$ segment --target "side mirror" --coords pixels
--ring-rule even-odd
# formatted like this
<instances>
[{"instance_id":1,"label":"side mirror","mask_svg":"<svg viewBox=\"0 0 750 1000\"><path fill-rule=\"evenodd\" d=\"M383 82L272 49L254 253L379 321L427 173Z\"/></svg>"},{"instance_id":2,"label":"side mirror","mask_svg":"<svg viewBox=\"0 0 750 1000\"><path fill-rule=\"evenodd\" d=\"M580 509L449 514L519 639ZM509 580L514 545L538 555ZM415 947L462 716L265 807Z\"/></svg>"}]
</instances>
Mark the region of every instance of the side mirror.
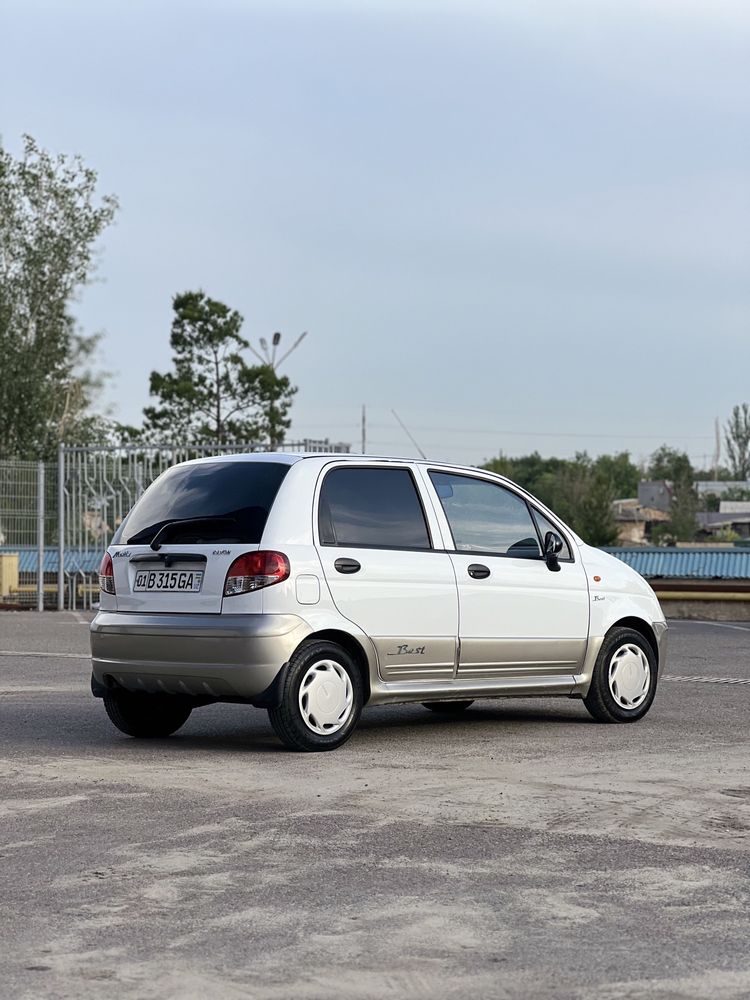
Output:
<instances>
[{"instance_id":1,"label":"side mirror","mask_svg":"<svg viewBox=\"0 0 750 1000\"><path fill-rule=\"evenodd\" d=\"M558 557L564 546L563 539L555 532L549 531L545 534L544 543L544 556L547 566L551 571L556 572L560 570L560 565Z\"/></svg>"}]
</instances>

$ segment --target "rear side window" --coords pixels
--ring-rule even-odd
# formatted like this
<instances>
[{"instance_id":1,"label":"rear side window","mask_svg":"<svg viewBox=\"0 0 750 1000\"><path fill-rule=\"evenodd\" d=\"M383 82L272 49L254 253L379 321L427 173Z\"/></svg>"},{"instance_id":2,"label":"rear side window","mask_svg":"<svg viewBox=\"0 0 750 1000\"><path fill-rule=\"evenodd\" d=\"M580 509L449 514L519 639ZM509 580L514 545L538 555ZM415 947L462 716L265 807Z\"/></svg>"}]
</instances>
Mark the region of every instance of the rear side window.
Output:
<instances>
[{"instance_id":1,"label":"rear side window","mask_svg":"<svg viewBox=\"0 0 750 1000\"><path fill-rule=\"evenodd\" d=\"M423 510L411 473L406 469L370 468L338 468L326 474L321 491L319 506L319 533L321 544L358 547L430 549L431 543Z\"/></svg>"},{"instance_id":2,"label":"rear side window","mask_svg":"<svg viewBox=\"0 0 750 1000\"><path fill-rule=\"evenodd\" d=\"M284 464L245 461L241 462L216 462L178 467L168 470L151 485L118 528L113 540L114 544L149 544L159 531L159 542L176 542L182 544L221 543L259 543L272 505L289 466Z\"/></svg>"}]
</instances>

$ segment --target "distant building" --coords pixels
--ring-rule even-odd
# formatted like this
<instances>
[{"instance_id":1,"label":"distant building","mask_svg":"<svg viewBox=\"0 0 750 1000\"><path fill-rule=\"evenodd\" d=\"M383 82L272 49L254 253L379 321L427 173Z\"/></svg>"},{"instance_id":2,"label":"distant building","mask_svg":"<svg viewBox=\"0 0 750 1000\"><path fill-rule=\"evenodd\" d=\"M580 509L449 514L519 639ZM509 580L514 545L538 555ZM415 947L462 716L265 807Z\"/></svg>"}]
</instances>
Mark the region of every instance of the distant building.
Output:
<instances>
[{"instance_id":1,"label":"distant building","mask_svg":"<svg viewBox=\"0 0 750 1000\"><path fill-rule=\"evenodd\" d=\"M644 506L639 498L618 499L613 502L613 512L618 531L618 545L639 546L649 545L653 527L657 524L670 520L667 511L651 506Z\"/></svg>"},{"instance_id":2,"label":"distant building","mask_svg":"<svg viewBox=\"0 0 750 1000\"><path fill-rule=\"evenodd\" d=\"M742 514L746 513L750 513L750 501L746 500L736 500L732 501L720 501L719 508L719 513L738 513Z\"/></svg>"},{"instance_id":3,"label":"distant building","mask_svg":"<svg viewBox=\"0 0 750 1000\"><path fill-rule=\"evenodd\" d=\"M664 480L657 481L643 481L638 484L638 501L642 507L655 509L664 512L669 512L671 508L674 494L672 484Z\"/></svg>"},{"instance_id":4,"label":"distant building","mask_svg":"<svg viewBox=\"0 0 750 1000\"><path fill-rule=\"evenodd\" d=\"M613 502L613 512L618 529L618 544L629 546L642 546L651 544L652 531L655 526L669 521L674 495L673 483L663 480L639 482L637 498L618 499ZM728 535L742 539L750 538L750 501L720 500L718 512L699 512L696 516L696 540L700 542L724 540ZM750 494L750 481L695 481L694 486L700 498L712 494L720 497L729 490L747 490Z\"/></svg>"},{"instance_id":5,"label":"distant building","mask_svg":"<svg viewBox=\"0 0 750 1000\"><path fill-rule=\"evenodd\" d=\"M734 535L742 539L750 538L750 501L742 500L719 500L719 512L699 512L697 516L698 522L698 533L697 537L701 540L713 540L718 536ZM731 483L712 483L711 486L724 486L740 490L750 490L750 483L744 482L735 482ZM706 489L705 494L715 491ZM705 485L700 483L695 486Z\"/></svg>"},{"instance_id":6,"label":"distant building","mask_svg":"<svg viewBox=\"0 0 750 1000\"><path fill-rule=\"evenodd\" d=\"M697 538L703 540L710 540L730 532L742 539L750 537L750 510L742 512L725 511L713 512L701 512L697 514L698 527Z\"/></svg>"}]
</instances>

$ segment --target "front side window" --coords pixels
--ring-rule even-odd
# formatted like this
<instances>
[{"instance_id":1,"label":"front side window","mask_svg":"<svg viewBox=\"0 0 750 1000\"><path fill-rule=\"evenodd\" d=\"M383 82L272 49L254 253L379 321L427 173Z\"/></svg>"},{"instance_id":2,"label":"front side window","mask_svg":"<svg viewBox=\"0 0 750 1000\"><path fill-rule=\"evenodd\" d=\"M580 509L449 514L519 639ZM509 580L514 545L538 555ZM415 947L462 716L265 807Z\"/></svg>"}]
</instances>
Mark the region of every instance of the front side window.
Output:
<instances>
[{"instance_id":1,"label":"front side window","mask_svg":"<svg viewBox=\"0 0 750 1000\"><path fill-rule=\"evenodd\" d=\"M344 467L333 470L326 475L321 491L319 506L319 533L321 544L339 546L420 549L431 549L429 533L421 503L411 473L406 469Z\"/></svg>"},{"instance_id":2,"label":"front side window","mask_svg":"<svg viewBox=\"0 0 750 1000\"><path fill-rule=\"evenodd\" d=\"M540 535L543 541L548 531L556 533L563 541L563 548L559 555L559 559L564 560L572 560L572 553L565 537L557 526L537 510L533 507L533 515L539 530Z\"/></svg>"},{"instance_id":3,"label":"front side window","mask_svg":"<svg viewBox=\"0 0 750 1000\"><path fill-rule=\"evenodd\" d=\"M430 477L440 500L452 533L456 550L464 552L476 551L520 558L540 558L541 550L536 529L526 502L514 493L500 485L472 477L432 471Z\"/></svg>"}]
</instances>

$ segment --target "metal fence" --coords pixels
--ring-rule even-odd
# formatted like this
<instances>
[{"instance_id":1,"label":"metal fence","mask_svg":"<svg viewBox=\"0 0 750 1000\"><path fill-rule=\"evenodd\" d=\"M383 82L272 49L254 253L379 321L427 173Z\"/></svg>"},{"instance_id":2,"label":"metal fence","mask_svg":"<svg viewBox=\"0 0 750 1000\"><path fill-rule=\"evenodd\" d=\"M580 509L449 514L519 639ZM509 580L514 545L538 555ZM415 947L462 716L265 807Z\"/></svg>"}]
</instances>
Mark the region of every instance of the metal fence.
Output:
<instances>
[{"instance_id":1,"label":"metal fence","mask_svg":"<svg viewBox=\"0 0 750 1000\"><path fill-rule=\"evenodd\" d=\"M261 450L243 444L183 446L171 445L84 447L61 446L57 463L0 461L0 607L20 607L87 609L98 599L98 568L101 556L114 531L133 504L156 477L172 465L188 459ZM349 453L350 445L325 440L289 442L282 449L288 452Z\"/></svg>"},{"instance_id":2,"label":"metal fence","mask_svg":"<svg viewBox=\"0 0 750 1000\"><path fill-rule=\"evenodd\" d=\"M0 461L0 606L23 607L33 606L40 610L46 605L56 607L57 599L56 565L50 562L49 553L53 551L58 539L57 506L57 464L25 461Z\"/></svg>"}]
</instances>

